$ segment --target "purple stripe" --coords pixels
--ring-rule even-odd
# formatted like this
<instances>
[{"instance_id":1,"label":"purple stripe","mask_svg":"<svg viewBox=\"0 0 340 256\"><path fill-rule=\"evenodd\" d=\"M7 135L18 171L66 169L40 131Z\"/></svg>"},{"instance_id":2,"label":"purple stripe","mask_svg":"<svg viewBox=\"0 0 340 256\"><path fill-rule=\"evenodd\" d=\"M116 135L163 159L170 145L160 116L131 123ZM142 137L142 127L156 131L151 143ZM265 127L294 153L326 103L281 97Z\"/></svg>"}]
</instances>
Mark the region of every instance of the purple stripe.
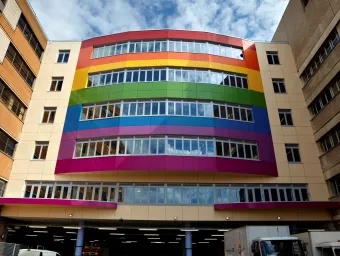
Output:
<instances>
[{"instance_id":1,"label":"purple stripe","mask_svg":"<svg viewBox=\"0 0 340 256\"><path fill-rule=\"evenodd\" d=\"M323 202L267 202L245 203L237 203L215 204L214 206L215 210L221 210L242 209L272 209L279 208L302 209L326 209L339 208L340 206L340 202L321 201Z\"/></svg>"},{"instance_id":2,"label":"purple stripe","mask_svg":"<svg viewBox=\"0 0 340 256\"><path fill-rule=\"evenodd\" d=\"M58 160L73 158L76 141L77 139L113 136L144 135L182 135L205 136L220 137L240 139L256 141L258 144L259 155L261 160L269 162L275 162L275 158L273 144L271 135L258 133L235 130L221 128L205 127L172 126L140 126L134 127L131 126L127 127L115 127L86 130L64 133L63 134L58 156Z\"/></svg>"},{"instance_id":3,"label":"purple stripe","mask_svg":"<svg viewBox=\"0 0 340 256\"><path fill-rule=\"evenodd\" d=\"M263 161L256 161L235 159L211 157L172 156L113 156L111 157L103 157L80 159L74 159L58 160L56 167L55 174L87 172L108 171L181 171L204 172L214 172L233 173L246 174L263 175L276 177L278 176L276 164Z\"/></svg>"},{"instance_id":4,"label":"purple stripe","mask_svg":"<svg viewBox=\"0 0 340 256\"><path fill-rule=\"evenodd\" d=\"M36 199L30 198L0 198L0 205L8 205L12 204L19 205L43 205L64 206L89 207L98 208L103 208L116 209L117 207L117 203L109 202L90 201L80 200L74 200L52 199L40 199L34 198Z\"/></svg>"}]
</instances>

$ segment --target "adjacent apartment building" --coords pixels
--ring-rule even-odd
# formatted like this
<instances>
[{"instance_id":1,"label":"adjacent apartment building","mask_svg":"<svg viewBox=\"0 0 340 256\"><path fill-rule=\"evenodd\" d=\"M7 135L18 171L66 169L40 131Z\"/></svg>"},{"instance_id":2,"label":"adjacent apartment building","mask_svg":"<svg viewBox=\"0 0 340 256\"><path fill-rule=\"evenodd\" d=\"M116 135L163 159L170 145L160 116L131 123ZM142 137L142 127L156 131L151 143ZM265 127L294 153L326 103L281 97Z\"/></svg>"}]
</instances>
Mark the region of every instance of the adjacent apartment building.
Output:
<instances>
[{"instance_id":1,"label":"adjacent apartment building","mask_svg":"<svg viewBox=\"0 0 340 256\"><path fill-rule=\"evenodd\" d=\"M290 44L296 65L298 75L302 82L302 90L307 106L315 140L319 148L319 156L323 171L324 177L328 184L331 200L339 200L340 191L339 187L340 183L340 95L340 85L339 81L340 75L340 59L339 32L340 2L331 0L313 1L303 1L303 5L298 1L290 1L286 11L273 38L273 41L286 41Z\"/></svg>"},{"instance_id":2,"label":"adjacent apartment building","mask_svg":"<svg viewBox=\"0 0 340 256\"><path fill-rule=\"evenodd\" d=\"M19 140L26 113L32 94L35 80L38 74L47 40L34 14L26 1L1 0L0 3L0 195L2 196L4 191L5 185L9 178L16 146Z\"/></svg>"},{"instance_id":3,"label":"adjacent apartment building","mask_svg":"<svg viewBox=\"0 0 340 256\"><path fill-rule=\"evenodd\" d=\"M336 172L340 159L337 146L340 135L337 126L339 87L337 80L337 44L340 39L337 24L340 1L310 1L290 1L272 43L256 43L248 40L205 32L174 30L159 30L127 32L93 38L80 42L47 42L33 85L32 97L26 112L19 142L15 148L13 165L1 205L1 230L8 242L41 245L65 255L75 250L79 256L86 245L120 255L132 254L158 243L154 248L166 254L177 254L183 250L218 255L223 255L223 231L246 225L289 225L292 233L313 229L334 229L339 205L333 191L337 191ZM4 55L12 50L10 42L5 48Z\"/></svg>"}]
</instances>

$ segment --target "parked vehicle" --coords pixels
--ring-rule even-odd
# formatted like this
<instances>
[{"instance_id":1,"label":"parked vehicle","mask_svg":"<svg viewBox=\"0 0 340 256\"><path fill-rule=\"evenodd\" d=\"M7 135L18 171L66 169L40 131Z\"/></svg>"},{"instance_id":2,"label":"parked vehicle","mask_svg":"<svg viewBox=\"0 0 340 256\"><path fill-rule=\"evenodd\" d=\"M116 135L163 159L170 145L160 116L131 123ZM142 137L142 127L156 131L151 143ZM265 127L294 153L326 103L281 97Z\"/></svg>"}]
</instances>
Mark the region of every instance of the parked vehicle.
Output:
<instances>
[{"instance_id":1,"label":"parked vehicle","mask_svg":"<svg viewBox=\"0 0 340 256\"><path fill-rule=\"evenodd\" d=\"M60 256L60 254L56 252L52 251L36 249L21 249L19 252L18 256Z\"/></svg>"},{"instance_id":2,"label":"parked vehicle","mask_svg":"<svg viewBox=\"0 0 340 256\"><path fill-rule=\"evenodd\" d=\"M340 256L340 232L336 231L311 231L298 234L295 236L302 240L306 247L307 253L308 256Z\"/></svg>"},{"instance_id":3,"label":"parked vehicle","mask_svg":"<svg viewBox=\"0 0 340 256\"><path fill-rule=\"evenodd\" d=\"M244 227L232 230L224 233L225 256L305 256L303 245L297 237L290 237L289 226L246 226Z\"/></svg>"}]
</instances>

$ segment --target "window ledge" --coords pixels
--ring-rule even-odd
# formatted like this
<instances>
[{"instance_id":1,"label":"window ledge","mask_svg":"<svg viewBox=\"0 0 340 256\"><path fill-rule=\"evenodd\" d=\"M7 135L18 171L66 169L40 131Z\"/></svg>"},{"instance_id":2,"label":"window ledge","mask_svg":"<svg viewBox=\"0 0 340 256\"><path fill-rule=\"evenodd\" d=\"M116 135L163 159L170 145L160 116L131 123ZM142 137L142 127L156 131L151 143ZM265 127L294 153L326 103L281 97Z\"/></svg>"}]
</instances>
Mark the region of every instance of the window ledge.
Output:
<instances>
[{"instance_id":1,"label":"window ledge","mask_svg":"<svg viewBox=\"0 0 340 256\"><path fill-rule=\"evenodd\" d=\"M81 207L102 208L116 209L117 207L117 203L111 202L102 202L96 201L78 200L60 199L26 198L0 198L0 205L32 205L53 206L60 206Z\"/></svg>"},{"instance_id":2,"label":"window ledge","mask_svg":"<svg viewBox=\"0 0 340 256\"><path fill-rule=\"evenodd\" d=\"M13 162L14 160L15 159L11 156L7 154L2 151L0 151L0 153L11 159Z\"/></svg>"},{"instance_id":3,"label":"window ledge","mask_svg":"<svg viewBox=\"0 0 340 256\"><path fill-rule=\"evenodd\" d=\"M2 100L0 100L0 103L12 113L23 125L24 121L19 118L15 113L2 102ZM25 118L25 115L24 116Z\"/></svg>"},{"instance_id":4,"label":"window ledge","mask_svg":"<svg viewBox=\"0 0 340 256\"><path fill-rule=\"evenodd\" d=\"M340 206L340 202L330 201L302 201L300 202L258 202L236 203L232 203L214 204L214 209L217 210L229 210L233 209L233 210L237 209L239 210L260 209L272 209L283 208L288 209L286 208L293 209L328 209L339 208Z\"/></svg>"}]
</instances>

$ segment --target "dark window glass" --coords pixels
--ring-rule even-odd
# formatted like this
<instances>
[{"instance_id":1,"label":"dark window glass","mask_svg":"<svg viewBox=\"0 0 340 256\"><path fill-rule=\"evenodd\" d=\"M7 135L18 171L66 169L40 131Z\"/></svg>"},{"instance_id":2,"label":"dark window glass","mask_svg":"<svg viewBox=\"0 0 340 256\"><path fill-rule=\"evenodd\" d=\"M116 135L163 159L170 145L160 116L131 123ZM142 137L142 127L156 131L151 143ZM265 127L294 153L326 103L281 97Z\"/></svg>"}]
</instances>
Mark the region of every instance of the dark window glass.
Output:
<instances>
[{"instance_id":1,"label":"dark window glass","mask_svg":"<svg viewBox=\"0 0 340 256\"><path fill-rule=\"evenodd\" d=\"M217 155L219 156L223 156L222 143L223 142L216 142L216 147Z\"/></svg>"},{"instance_id":2,"label":"dark window glass","mask_svg":"<svg viewBox=\"0 0 340 256\"><path fill-rule=\"evenodd\" d=\"M278 198L277 189L272 189L274 188L270 189L272 200L273 201L278 201Z\"/></svg>"},{"instance_id":3,"label":"dark window glass","mask_svg":"<svg viewBox=\"0 0 340 256\"><path fill-rule=\"evenodd\" d=\"M214 117L220 117L219 109L219 105L215 105L213 106L214 110Z\"/></svg>"},{"instance_id":4,"label":"dark window glass","mask_svg":"<svg viewBox=\"0 0 340 256\"><path fill-rule=\"evenodd\" d=\"M26 111L26 108L17 97L4 82L0 79L0 101L10 110L21 120L23 120L24 115Z\"/></svg>"},{"instance_id":5,"label":"dark window glass","mask_svg":"<svg viewBox=\"0 0 340 256\"><path fill-rule=\"evenodd\" d=\"M14 151L16 143L15 141L8 136L5 132L0 129L0 151L1 151L6 154L10 156L13 156Z\"/></svg>"},{"instance_id":6,"label":"dark window glass","mask_svg":"<svg viewBox=\"0 0 340 256\"><path fill-rule=\"evenodd\" d=\"M27 83L31 88L35 79L33 72L31 72L28 66L23 59L19 53L12 44L10 44L7 50L6 55L7 59L11 62L21 76Z\"/></svg>"},{"instance_id":7,"label":"dark window glass","mask_svg":"<svg viewBox=\"0 0 340 256\"><path fill-rule=\"evenodd\" d=\"M39 59L40 59L43 52L44 51L42 47L34 33L23 14L22 13L19 19L18 26L23 33L26 38L30 44L30 45Z\"/></svg>"}]
</instances>

